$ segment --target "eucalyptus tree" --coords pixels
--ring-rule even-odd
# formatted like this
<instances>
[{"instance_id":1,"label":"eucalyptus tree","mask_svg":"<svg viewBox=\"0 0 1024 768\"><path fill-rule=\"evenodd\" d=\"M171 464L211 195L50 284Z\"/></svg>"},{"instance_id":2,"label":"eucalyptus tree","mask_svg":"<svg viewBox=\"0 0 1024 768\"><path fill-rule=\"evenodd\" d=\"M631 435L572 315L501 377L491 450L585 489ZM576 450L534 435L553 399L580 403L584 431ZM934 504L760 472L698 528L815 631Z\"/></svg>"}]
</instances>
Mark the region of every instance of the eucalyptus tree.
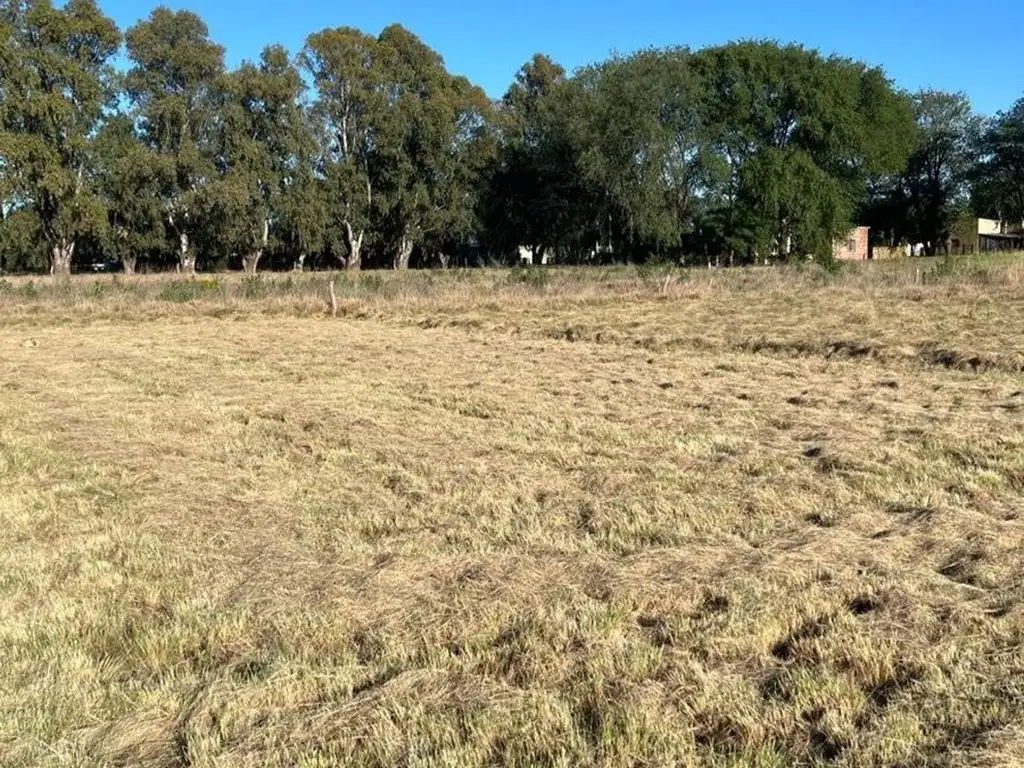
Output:
<instances>
[{"instance_id":1,"label":"eucalyptus tree","mask_svg":"<svg viewBox=\"0 0 1024 768\"><path fill-rule=\"evenodd\" d=\"M151 163L160 175L164 222L176 241L179 270L186 273L194 273L197 259L196 242L206 224L204 209L208 204L208 186L215 178L212 144L216 122L216 85L224 70L222 47L210 40L207 26L198 15L188 11L174 11L159 6L148 18L129 29L126 35L128 57L132 63L125 80L126 90L134 109L143 143L151 150Z\"/></svg>"},{"instance_id":2,"label":"eucalyptus tree","mask_svg":"<svg viewBox=\"0 0 1024 768\"><path fill-rule=\"evenodd\" d=\"M587 240L593 246L599 223L595 214L597 193L579 172L572 122L581 118L580 105L564 69L548 57L538 53L522 66L512 84L496 107L495 128L501 138L501 150L488 176L486 193L480 205L484 236L491 250L513 254L518 246L529 246L535 258L543 258L546 252L557 249L580 249Z\"/></svg>"},{"instance_id":3,"label":"eucalyptus tree","mask_svg":"<svg viewBox=\"0 0 1024 768\"><path fill-rule=\"evenodd\" d=\"M421 246L429 263L448 268L452 254L462 245L475 240L481 228L480 211L489 172L497 158L500 147L498 134L495 128L493 107L483 91L462 77L455 77L452 82L455 124L448 147L440 155L440 161L435 168L431 190L434 204L424 221Z\"/></svg>"},{"instance_id":4,"label":"eucalyptus tree","mask_svg":"<svg viewBox=\"0 0 1024 768\"><path fill-rule=\"evenodd\" d=\"M98 187L107 213L107 225L103 242L106 252L120 261L125 274L135 274L139 255L161 250L165 243L165 233L161 200L161 179L158 167L153 165L153 156L136 135L132 121L127 115L116 115L107 121L97 137L96 146Z\"/></svg>"},{"instance_id":5,"label":"eucalyptus tree","mask_svg":"<svg viewBox=\"0 0 1024 768\"><path fill-rule=\"evenodd\" d=\"M215 162L220 175L217 182L210 188L217 239L230 251L240 253L245 272L254 273L270 241L273 226L275 234L281 217L282 197L299 170L302 123L299 101L303 86L298 70L291 63L287 52L282 46L270 46L263 51L259 65L245 63L222 79L216 141Z\"/></svg>"},{"instance_id":6,"label":"eucalyptus tree","mask_svg":"<svg viewBox=\"0 0 1024 768\"><path fill-rule=\"evenodd\" d=\"M292 254L294 270L304 270L309 255L322 252L327 244L329 228L329 214L327 188L322 171L322 148L328 143L323 141L318 122L314 120L310 110L304 108L299 111L299 123L296 137L294 165L289 173L285 175L277 206L279 237L282 247Z\"/></svg>"},{"instance_id":7,"label":"eucalyptus tree","mask_svg":"<svg viewBox=\"0 0 1024 768\"><path fill-rule=\"evenodd\" d=\"M387 101L380 88L381 78L377 39L352 28L325 29L310 36L300 56L302 67L309 73L316 91L315 111L322 124L326 141L321 168L327 198L333 214L339 218L346 253L344 258L347 269L361 269L364 242L371 227L371 210L375 200L374 167L378 147L377 130L387 109Z\"/></svg>"},{"instance_id":8,"label":"eucalyptus tree","mask_svg":"<svg viewBox=\"0 0 1024 768\"><path fill-rule=\"evenodd\" d=\"M467 161L463 147L482 126L485 96L464 79L449 75L441 57L404 28L394 24L382 31L377 43L379 73L385 108L376 127L377 159L374 170L377 189L375 208L386 245L393 251L393 266L397 269L407 268L414 248L430 239L433 247L448 234L454 234L465 222L459 219L465 215L466 177L458 172L457 165Z\"/></svg>"},{"instance_id":9,"label":"eucalyptus tree","mask_svg":"<svg viewBox=\"0 0 1024 768\"><path fill-rule=\"evenodd\" d=\"M0 69L0 185L5 217L17 210L31 210L49 254L49 267L51 274L69 274L77 242L83 236L101 234L105 223L104 210L95 189L93 143L105 109L113 100L111 60L119 48L121 38L115 23L101 12L93 0L70 0L60 9L47 0L6 1L0 9L0 36L3 40Z\"/></svg>"}]
</instances>

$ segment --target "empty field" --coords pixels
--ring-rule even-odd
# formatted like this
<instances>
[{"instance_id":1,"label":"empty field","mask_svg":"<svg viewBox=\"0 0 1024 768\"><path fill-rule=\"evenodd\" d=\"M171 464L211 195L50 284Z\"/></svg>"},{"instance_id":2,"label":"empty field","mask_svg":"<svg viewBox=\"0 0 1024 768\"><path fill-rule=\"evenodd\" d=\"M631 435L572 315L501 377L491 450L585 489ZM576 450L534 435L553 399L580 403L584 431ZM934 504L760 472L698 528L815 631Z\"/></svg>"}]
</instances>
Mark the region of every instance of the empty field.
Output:
<instances>
[{"instance_id":1,"label":"empty field","mask_svg":"<svg viewBox=\"0 0 1024 768\"><path fill-rule=\"evenodd\" d=\"M1024 267L1008 262L968 268L880 266L839 275L762 270L692 274L671 271L491 272L341 280L336 317L329 312L325 277L94 280L0 282L0 765L224 766L1019 765L1024 742Z\"/></svg>"}]
</instances>

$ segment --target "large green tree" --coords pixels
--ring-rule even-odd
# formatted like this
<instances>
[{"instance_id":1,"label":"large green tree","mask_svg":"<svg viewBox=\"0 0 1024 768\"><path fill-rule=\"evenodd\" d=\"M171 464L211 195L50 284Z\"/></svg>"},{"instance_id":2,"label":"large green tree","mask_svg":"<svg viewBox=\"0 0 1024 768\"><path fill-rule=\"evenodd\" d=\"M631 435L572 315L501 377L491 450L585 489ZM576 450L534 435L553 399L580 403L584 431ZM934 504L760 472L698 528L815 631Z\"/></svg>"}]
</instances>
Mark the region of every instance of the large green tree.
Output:
<instances>
[{"instance_id":1,"label":"large green tree","mask_svg":"<svg viewBox=\"0 0 1024 768\"><path fill-rule=\"evenodd\" d=\"M731 248L757 254L830 256L834 240L848 232L870 177L902 168L913 145L914 125L907 102L880 70L841 57L826 57L796 45L782 46L768 42L743 42L703 50L694 58L707 86L705 114L716 152L725 166L725 183L718 195L721 209L716 219L726 227L722 239Z\"/></svg>"},{"instance_id":2,"label":"large green tree","mask_svg":"<svg viewBox=\"0 0 1024 768\"><path fill-rule=\"evenodd\" d=\"M602 218L612 225L612 232L604 232L604 240L620 239L617 250L631 252L639 245L679 247L684 234L692 228L699 199L707 195L711 174L709 144L702 113L702 83L691 65L687 49L647 50L625 58L616 57L582 71L574 80L581 95L570 126L579 152L579 167L587 179L602 190L605 209Z\"/></svg>"},{"instance_id":3,"label":"large green tree","mask_svg":"<svg viewBox=\"0 0 1024 768\"><path fill-rule=\"evenodd\" d=\"M978 143L979 161L973 173L972 203L976 213L980 215L1018 222L1024 220L1024 97L1008 111L1000 113L987 123Z\"/></svg>"},{"instance_id":4,"label":"large green tree","mask_svg":"<svg viewBox=\"0 0 1024 768\"><path fill-rule=\"evenodd\" d=\"M161 175L161 197L167 229L175 236L179 269L186 273L194 273L197 259L196 243L208 221L203 210L208 206L208 185L214 180L213 145L216 114L216 85L224 69L222 47L210 40L207 26L197 14L158 7L148 18L132 27L126 34L127 49L132 65L126 76L126 90L135 109L142 139L152 153L151 162Z\"/></svg>"},{"instance_id":5,"label":"large green tree","mask_svg":"<svg viewBox=\"0 0 1024 768\"><path fill-rule=\"evenodd\" d=\"M48 250L50 271L54 274L69 274L77 242L84 235L101 233L106 219L95 185L93 141L105 108L113 99L111 59L118 49L121 37L113 21L101 13L93 0L70 0L61 8L55 8L49 0L6 1L0 9L0 35L4 39L0 63L2 79L0 105L0 188L6 215L20 209L31 209Z\"/></svg>"},{"instance_id":6,"label":"large green tree","mask_svg":"<svg viewBox=\"0 0 1024 768\"><path fill-rule=\"evenodd\" d=\"M934 255L948 243L953 223L966 207L969 199L969 182L982 121L974 113L966 95L927 90L914 94L913 101L919 132L917 147L911 156L902 180L902 196L906 201L912 242L923 244L927 255Z\"/></svg>"},{"instance_id":7,"label":"large green tree","mask_svg":"<svg viewBox=\"0 0 1024 768\"><path fill-rule=\"evenodd\" d=\"M98 187L107 213L107 225L103 242L106 252L120 261L125 275L135 273L140 255L158 251L165 245L164 217L161 202L162 180L152 154L136 135L131 119L126 115L117 115L107 121L97 138L96 145Z\"/></svg>"},{"instance_id":8,"label":"large green tree","mask_svg":"<svg viewBox=\"0 0 1024 768\"><path fill-rule=\"evenodd\" d=\"M433 209L429 210L423 230L422 248L429 264L447 268L460 245L475 240L481 227L480 206L485 194L487 176L496 159L499 148L499 136L495 129L492 105L482 91L464 78L456 77L453 82L455 109L455 130L447 150L441 154L432 186Z\"/></svg>"},{"instance_id":9,"label":"large green tree","mask_svg":"<svg viewBox=\"0 0 1024 768\"><path fill-rule=\"evenodd\" d=\"M299 59L309 74L316 90L315 110L322 123L326 144L322 162L322 173L332 215L338 216L345 250L345 265L354 271L361 268L364 242L371 227L371 211L374 201L374 167L378 147L376 132L388 103L380 88L381 78L376 39L353 28L326 29L309 37Z\"/></svg>"},{"instance_id":10,"label":"large green tree","mask_svg":"<svg viewBox=\"0 0 1024 768\"><path fill-rule=\"evenodd\" d=\"M377 43L380 90L385 96L385 108L375 129L377 156L373 174L377 191L375 209L386 247L393 252L392 265L397 269L407 268L414 248L430 239L433 246L458 228L459 205L464 177L457 172L455 165L466 160L461 148L479 126L486 101L482 92L448 73L440 56L402 27L393 24L382 32Z\"/></svg>"},{"instance_id":11,"label":"large green tree","mask_svg":"<svg viewBox=\"0 0 1024 768\"><path fill-rule=\"evenodd\" d=\"M364 264L364 248L372 242L378 254L390 254L389 263L399 269L408 267L414 248L438 252L444 240L464 233L469 210L473 208L471 190L474 164L456 167L469 159L467 148L482 128L487 101L480 90L448 73L440 56L402 26L392 25L375 38L347 28L328 30L310 36L300 59L316 87L315 111L327 141L320 168L331 212L338 217L347 268L358 269Z\"/></svg>"},{"instance_id":12,"label":"large green tree","mask_svg":"<svg viewBox=\"0 0 1024 768\"><path fill-rule=\"evenodd\" d=\"M319 130L321 126L307 108L299 112L300 125L296 135L296 148L293 168L285 175L278 205L278 219L279 239L283 248L291 254L294 269L300 271L304 269L309 255L319 253L326 247L329 230L329 215L327 190L322 171L322 154L325 143Z\"/></svg>"},{"instance_id":13,"label":"large green tree","mask_svg":"<svg viewBox=\"0 0 1024 768\"><path fill-rule=\"evenodd\" d=\"M488 176L486 193L480 203L483 234L489 248L503 255L514 254L519 246L529 247L537 261L553 250L581 250L588 239L593 247L598 225L597 191L579 172L577 146L573 133L573 122L583 118L575 94L564 69L548 57L538 53L520 69L513 83L497 106L494 126L501 137L502 147Z\"/></svg>"},{"instance_id":14,"label":"large green tree","mask_svg":"<svg viewBox=\"0 0 1024 768\"><path fill-rule=\"evenodd\" d=\"M240 254L244 270L253 273L268 246L273 228L276 235L282 212L282 197L298 172L303 129L299 101L303 85L298 71L291 63L285 48L271 45L263 51L259 65L246 63L222 79L216 157L220 178L211 189L213 213L219 241L231 252Z\"/></svg>"}]
</instances>

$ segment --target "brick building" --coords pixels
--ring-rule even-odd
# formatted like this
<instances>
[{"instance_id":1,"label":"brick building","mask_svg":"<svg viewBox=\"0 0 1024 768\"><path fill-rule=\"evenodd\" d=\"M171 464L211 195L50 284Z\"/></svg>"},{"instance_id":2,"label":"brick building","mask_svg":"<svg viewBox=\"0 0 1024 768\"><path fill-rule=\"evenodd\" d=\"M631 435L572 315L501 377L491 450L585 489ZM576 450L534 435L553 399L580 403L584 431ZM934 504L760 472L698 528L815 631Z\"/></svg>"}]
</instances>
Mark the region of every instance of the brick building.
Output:
<instances>
[{"instance_id":1,"label":"brick building","mask_svg":"<svg viewBox=\"0 0 1024 768\"><path fill-rule=\"evenodd\" d=\"M845 240L836 243L833 255L836 260L866 260L870 258L871 254L869 241L870 227L860 226L850 231Z\"/></svg>"}]
</instances>

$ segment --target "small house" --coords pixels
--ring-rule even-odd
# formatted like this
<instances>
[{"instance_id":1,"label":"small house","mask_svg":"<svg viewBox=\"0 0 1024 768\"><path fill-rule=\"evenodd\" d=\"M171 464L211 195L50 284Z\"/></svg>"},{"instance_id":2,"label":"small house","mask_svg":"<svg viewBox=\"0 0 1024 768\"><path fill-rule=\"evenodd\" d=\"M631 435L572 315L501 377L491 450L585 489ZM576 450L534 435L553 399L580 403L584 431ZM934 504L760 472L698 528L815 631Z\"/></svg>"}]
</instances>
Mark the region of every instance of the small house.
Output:
<instances>
[{"instance_id":1,"label":"small house","mask_svg":"<svg viewBox=\"0 0 1024 768\"><path fill-rule=\"evenodd\" d=\"M870 244L870 227L864 226L859 226L849 232L845 239L838 241L835 245L833 256L836 260L866 260L871 257Z\"/></svg>"},{"instance_id":2,"label":"small house","mask_svg":"<svg viewBox=\"0 0 1024 768\"><path fill-rule=\"evenodd\" d=\"M955 225L951 234L951 251L957 254L969 254L1000 251L1024 250L1024 222L1014 222L972 217L959 220Z\"/></svg>"}]
</instances>

